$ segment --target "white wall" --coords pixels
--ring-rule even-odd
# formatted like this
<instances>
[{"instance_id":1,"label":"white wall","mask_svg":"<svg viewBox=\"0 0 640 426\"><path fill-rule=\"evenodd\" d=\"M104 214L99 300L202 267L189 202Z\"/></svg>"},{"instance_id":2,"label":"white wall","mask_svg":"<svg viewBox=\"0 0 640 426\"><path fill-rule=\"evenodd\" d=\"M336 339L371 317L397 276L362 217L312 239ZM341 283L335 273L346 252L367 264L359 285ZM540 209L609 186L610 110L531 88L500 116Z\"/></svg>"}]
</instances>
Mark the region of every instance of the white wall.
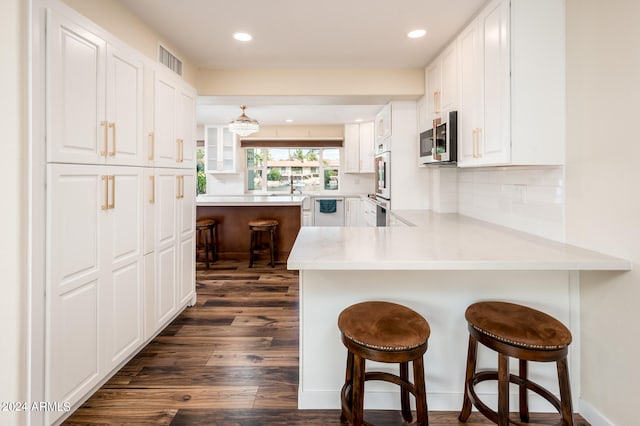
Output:
<instances>
[{"instance_id":1,"label":"white wall","mask_svg":"<svg viewBox=\"0 0 640 426\"><path fill-rule=\"evenodd\" d=\"M457 179L458 183L458 212L461 214L558 241L564 241L564 175L563 168L558 166L543 166L539 167L517 167L458 169Z\"/></svg>"},{"instance_id":2,"label":"white wall","mask_svg":"<svg viewBox=\"0 0 640 426\"><path fill-rule=\"evenodd\" d=\"M22 0L4 0L0 17L0 60L0 91L2 98L0 105L0 125L3 130L2 154L0 158L0 181L2 185L2 199L4 207L2 214L2 236L0 240L0 270L2 274L2 295L0 299L0 331L2 338L2 348L0 352L0 401L26 401L26 354L25 350L26 318L26 236L25 227L27 210L26 206L27 150L27 104L26 100L27 64L26 60L27 12L28 3ZM0 422L4 425L18 425L24 420L20 412L0 412Z\"/></svg>"},{"instance_id":3,"label":"white wall","mask_svg":"<svg viewBox=\"0 0 640 426\"><path fill-rule=\"evenodd\" d=\"M566 186L566 233L568 242L632 260L637 265L640 260L640 135L637 128L640 100L640 29L638 22L640 3L636 0L567 0L567 145ZM640 309L640 273L637 269L627 273L581 273L582 351L582 399L587 402L581 410L585 414L587 409L616 425L631 425L639 422L636 408L640 375L637 363L640 358Z\"/></svg>"}]
</instances>

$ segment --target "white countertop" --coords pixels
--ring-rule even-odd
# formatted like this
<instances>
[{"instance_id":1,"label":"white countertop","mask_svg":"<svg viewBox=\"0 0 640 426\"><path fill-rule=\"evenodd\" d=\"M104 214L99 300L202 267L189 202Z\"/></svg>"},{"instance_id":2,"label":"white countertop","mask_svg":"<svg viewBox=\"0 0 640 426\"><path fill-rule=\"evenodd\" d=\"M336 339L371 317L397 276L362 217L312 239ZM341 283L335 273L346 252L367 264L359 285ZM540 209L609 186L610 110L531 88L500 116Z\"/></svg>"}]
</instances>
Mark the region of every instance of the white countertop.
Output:
<instances>
[{"instance_id":1,"label":"white countertop","mask_svg":"<svg viewBox=\"0 0 640 426\"><path fill-rule=\"evenodd\" d=\"M266 195L262 196L246 195L223 196L201 195L196 198L196 206L219 206L223 207L230 206L301 206L306 195L276 195L272 196Z\"/></svg>"},{"instance_id":2,"label":"white countertop","mask_svg":"<svg viewBox=\"0 0 640 426\"><path fill-rule=\"evenodd\" d=\"M442 214L420 210L395 211L394 214L415 225L414 227L302 227L288 259L288 269L311 270L630 270L632 262L573 246L534 236L456 214Z\"/></svg>"}]
</instances>

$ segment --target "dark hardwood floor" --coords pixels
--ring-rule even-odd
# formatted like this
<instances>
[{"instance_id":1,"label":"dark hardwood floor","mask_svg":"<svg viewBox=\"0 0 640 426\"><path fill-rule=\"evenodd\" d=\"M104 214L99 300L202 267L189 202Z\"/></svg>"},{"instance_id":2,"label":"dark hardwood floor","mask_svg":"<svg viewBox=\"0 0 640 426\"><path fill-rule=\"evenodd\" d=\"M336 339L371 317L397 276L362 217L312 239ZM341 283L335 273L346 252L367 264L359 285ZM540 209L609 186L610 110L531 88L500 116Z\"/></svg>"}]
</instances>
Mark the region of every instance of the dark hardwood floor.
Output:
<instances>
[{"instance_id":1,"label":"dark hardwood floor","mask_svg":"<svg viewBox=\"0 0 640 426\"><path fill-rule=\"evenodd\" d=\"M298 356L298 274L279 263L274 269L263 265L249 269L246 262L218 261L207 271L198 263L197 276L197 305L187 309L71 416L64 424L75 425L151 424L156 425L339 425L339 410L297 410ZM400 414L392 411L367 411L367 420L379 425L402 425ZM456 412L429 412L431 426L459 425ZM554 414L532 414L532 422L539 424L555 424L560 417ZM493 424L474 412L466 424L471 426ZM581 417L576 416L577 425L589 425Z\"/></svg>"}]
</instances>

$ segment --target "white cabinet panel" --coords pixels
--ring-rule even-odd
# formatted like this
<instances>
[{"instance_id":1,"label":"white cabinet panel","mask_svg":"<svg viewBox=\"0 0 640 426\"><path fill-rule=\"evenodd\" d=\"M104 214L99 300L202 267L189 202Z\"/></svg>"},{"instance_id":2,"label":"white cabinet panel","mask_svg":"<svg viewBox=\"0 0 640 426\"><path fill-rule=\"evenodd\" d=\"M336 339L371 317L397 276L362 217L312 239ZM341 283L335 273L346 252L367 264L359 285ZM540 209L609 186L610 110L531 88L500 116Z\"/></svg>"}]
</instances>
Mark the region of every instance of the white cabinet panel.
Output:
<instances>
[{"instance_id":1,"label":"white cabinet panel","mask_svg":"<svg viewBox=\"0 0 640 426\"><path fill-rule=\"evenodd\" d=\"M353 124L346 124L344 127L344 143L345 165L344 173L374 173L375 141L375 125L372 121L367 123Z\"/></svg>"},{"instance_id":2,"label":"white cabinet panel","mask_svg":"<svg viewBox=\"0 0 640 426\"><path fill-rule=\"evenodd\" d=\"M175 138L175 120L177 96L177 84L173 80L156 75L155 86L155 112L154 117L155 129L154 133L155 153L155 166L162 166L175 167L177 161L178 143Z\"/></svg>"},{"instance_id":3,"label":"white cabinet panel","mask_svg":"<svg viewBox=\"0 0 640 426\"><path fill-rule=\"evenodd\" d=\"M156 179L155 170L152 168L145 168L143 172L143 184L144 188L143 207L143 251L145 255L153 252L155 244L155 236L156 192Z\"/></svg>"},{"instance_id":4,"label":"white cabinet panel","mask_svg":"<svg viewBox=\"0 0 640 426\"><path fill-rule=\"evenodd\" d=\"M189 302L193 297L195 292L195 234L192 233L190 236L180 242L179 255L180 258L178 288L178 302L182 307Z\"/></svg>"},{"instance_id":5,"label":"white cabinet panel","mask_svg":"<svg viewBox=\"0 0 640 426\"><path fill-rule=\"evenodd\" d=\"M234 135L228 128L228 126L205 126L205 142L206 152L205 167L207 173L236 173L236 139Z\"/></svg>"},{"instance_id":6,"label":"white cabinet panel","mask_svg":"<svg viewBox=\"0 0 640 426\"><path fill-rule=\"evenodd\" d=\"M48 10L47 19L47 41L46 108L48 120L47 129L47 157L49 162L76 162L93 163L104 162L104 156L100 154L104 149L104 133L108 128L99 124L105 120L105 58L106 42L88 31L63 17Z\"/></svg>"},{"instance_id":7,"label":"white cabinet panel","mask_svg":"<svg viewBox=\"0 0 640 426\"><path fill-rule=\"evenodd\" d=\"M166 247L157 249L156 254L156 301L156 327L158 328L169 320L176 311L176 291L175 287L177 275L177 249L176 245L171 245Z\"/></svg>"},{"instance_id":8,"label":"white cabinet panel","mask_svg":"<svg viewBox=\"0 0 640 426\"><path fill-rule=\"evenodd\" d=\"M143 62L134 54L116 47L77 24L49 10L47 32L47 96L46 113L49 125L47 129L48 140L47 157L49 162L98 164L139 165L143 164L142 132Z\"/></svg>"}]
</instances>

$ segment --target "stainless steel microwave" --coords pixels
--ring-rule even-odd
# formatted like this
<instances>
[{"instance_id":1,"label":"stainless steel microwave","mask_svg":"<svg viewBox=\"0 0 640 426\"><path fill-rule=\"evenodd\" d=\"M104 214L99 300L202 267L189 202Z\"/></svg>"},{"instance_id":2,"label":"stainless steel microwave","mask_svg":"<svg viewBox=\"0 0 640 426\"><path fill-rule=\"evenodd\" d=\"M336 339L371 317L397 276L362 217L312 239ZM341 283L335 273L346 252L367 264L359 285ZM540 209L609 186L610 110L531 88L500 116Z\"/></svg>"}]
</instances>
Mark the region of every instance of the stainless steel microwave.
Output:
<instances>
[{"instance_id":1,"label":"stainless steel microwave","mask_svg":"<svg viewBox=\"0 0 640 426\"><path fill-rule=\"evenodd\" d=\"M420 133L419 146L419 160L420 164L446 163L452 163L457 161L457 111L450 111L441 118L434 120L432 128Z\"/></svg>"}]
</instances>

